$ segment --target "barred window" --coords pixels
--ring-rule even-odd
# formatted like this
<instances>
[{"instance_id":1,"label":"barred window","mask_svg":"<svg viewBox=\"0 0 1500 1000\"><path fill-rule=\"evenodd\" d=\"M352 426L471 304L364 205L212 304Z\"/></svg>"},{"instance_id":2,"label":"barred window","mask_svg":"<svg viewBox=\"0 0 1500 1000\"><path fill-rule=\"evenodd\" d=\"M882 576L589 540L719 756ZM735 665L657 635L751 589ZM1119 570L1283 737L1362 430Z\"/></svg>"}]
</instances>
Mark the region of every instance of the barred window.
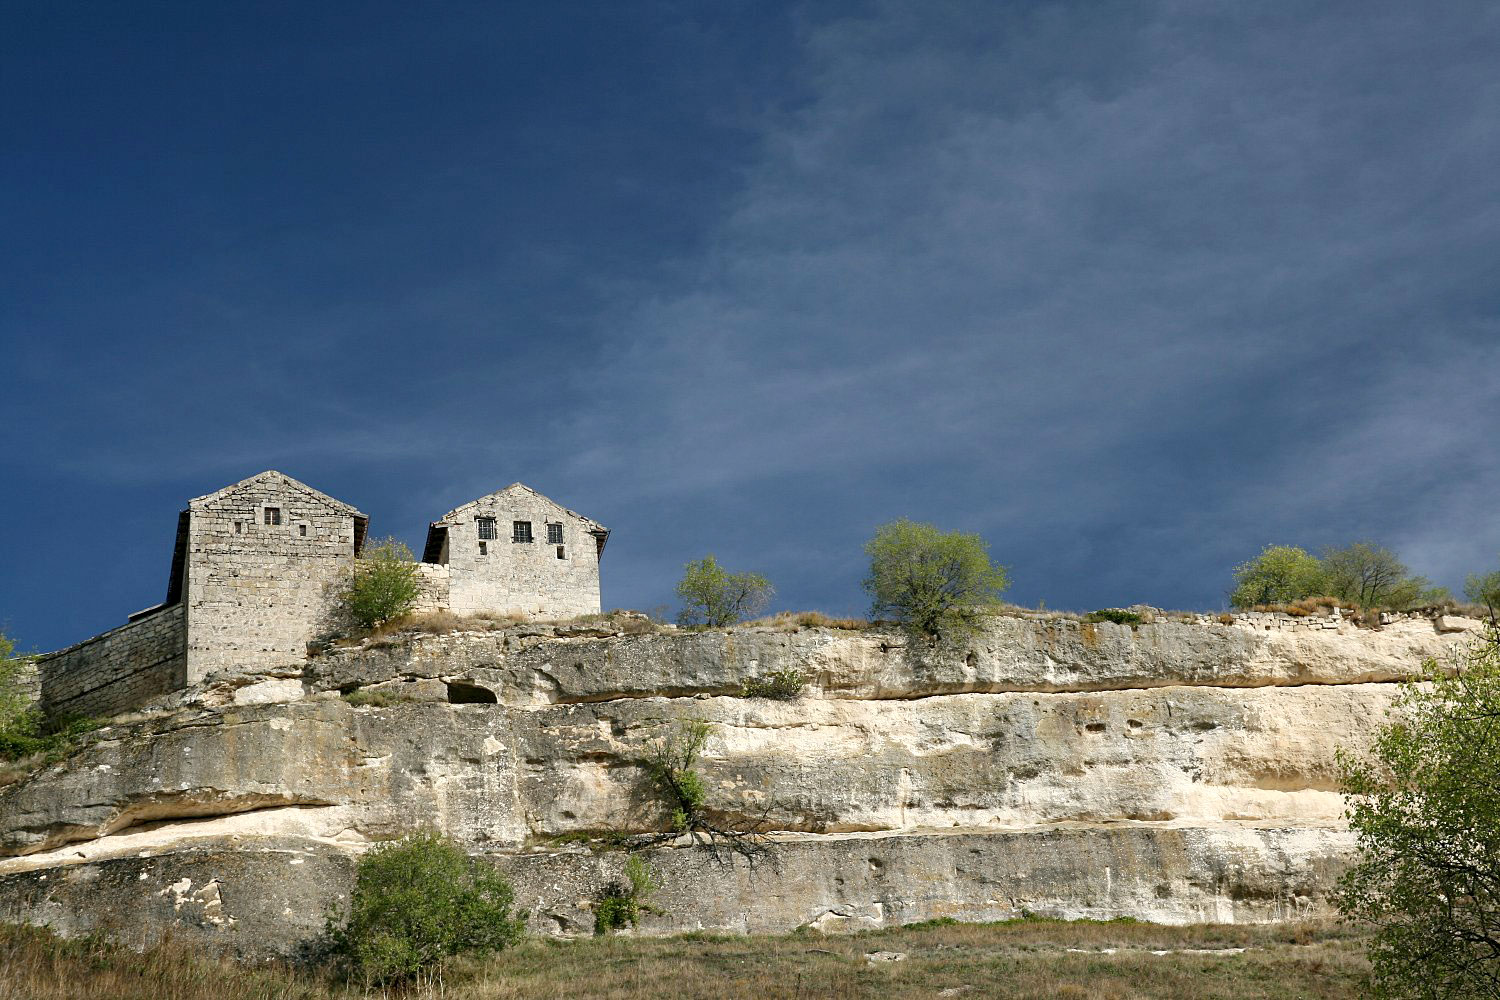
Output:
<instances>
[{"instance_id":1,"label":"barred window","mask_svg":"<svg viewBox=\"0 0 1500 1000\"><path fill-rule=\"evenodd\" d=\"M528 521L513 521L513 530L512 541L518 543L529 543L533 541L532 527L532 523Z\"/></svg>"},{"instance_id":2,"label":"barred window","mask_svg":"<svg viewBox=\"0 0 1500 1000\"><path fill-rule=\"evenodd\" d=\"M478 517L476 520L478 528L478 538L482 540L495 540L497 537L497 525L495 517Z\"/></svg>"},{"instance_id":3,"label":"barred window","mask_svg":"<svg viewBox=\"0 0 1500 1000\"><path fill-rule=\"evenodd\" d=\"M268 507L264 508L264 525L275 525L279 526L282 522L281 515L281 509L278 507Z\"/></svg>"},{"instance_id":4,"label":"barred window","mask_svg":"<svg viewBox=\"0 0 1500 1000\"><path fill-rule=\"evenodd\" d=\"M549 523L547 526L547 539L549 544L559 545L563 543L563 527L561 523Z\"/></svg>"}]
</instances>

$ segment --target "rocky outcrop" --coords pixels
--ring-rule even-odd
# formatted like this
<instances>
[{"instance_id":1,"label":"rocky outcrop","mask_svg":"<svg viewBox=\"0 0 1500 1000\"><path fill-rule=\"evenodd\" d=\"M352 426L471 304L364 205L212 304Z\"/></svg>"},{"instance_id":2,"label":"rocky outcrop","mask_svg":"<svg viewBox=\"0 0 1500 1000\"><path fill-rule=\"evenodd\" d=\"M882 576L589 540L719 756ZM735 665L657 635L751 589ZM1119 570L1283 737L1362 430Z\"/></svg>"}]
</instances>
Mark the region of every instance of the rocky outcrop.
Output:
<instances>
[{"instance_id":1,"label":"rocky outcrop","mask_svg":"<svg viewBox=\"0 0 1500 1000\"><path fill-rule=\"evenodd\" d=\"M719 866L687 846L652 851L665 894L646 930L852 928L946 916L989 920L1023 911L1168 920L1271 920L1319 912L1349 847L1333 761L1336 748L1362 746L1389 706L1397 681L1470 639L1477 623L1446 632L1418 619L1380 629L1275 630L1169 622L1139 627L1002 619L963 646L912 646L899 633L758 629L628 636L560 635L524 629L439 636L324 655L300 677L199 687L153 713L119 721L70 759L0 790L0 916L88 931L110 914L129 913L143 934L179 925L246 954L289 953L322 926L323 911L347 891L351 858L370 843L432 825L506 866L542 931L571 934L592 928L588 905L618 872L622 856L577 848L578 836L663 829L663 805L645 780L640 757L683 719L713 726L701 765L713 813L727 823L760 821L777 843L774 871ZM737 697L743 680L790 668L809 680L804 697L784 702ZM380 691L371 705L340 693Z\"/></svg>"}]
</instances>

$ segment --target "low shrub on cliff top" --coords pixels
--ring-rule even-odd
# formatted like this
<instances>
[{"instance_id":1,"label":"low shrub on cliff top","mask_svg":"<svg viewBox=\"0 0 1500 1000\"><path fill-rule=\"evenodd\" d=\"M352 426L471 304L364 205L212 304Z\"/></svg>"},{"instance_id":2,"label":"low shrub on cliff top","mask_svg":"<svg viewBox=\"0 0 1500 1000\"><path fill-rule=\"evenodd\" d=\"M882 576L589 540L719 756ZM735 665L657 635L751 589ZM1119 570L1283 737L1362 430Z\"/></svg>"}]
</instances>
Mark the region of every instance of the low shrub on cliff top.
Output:
<instances>
[{"instance_id":1,"label":"low shrub on cliff top","mask_svg":"<svg viewBox=\"0 0 1500 1000\"><path fill-rule=\"evenodd\" d=\"M333 953L341 959L350 977L369 985L431 984L439 981L446 960L461 954L481 955L501 950L521 939L526 915L512 913L513 891L501 875L489 865L471 858L439 833L416 833L373 849L358 861L348 918L343 927L334 928L330 917L330 938Z\"/></svg>"}]
</instances>

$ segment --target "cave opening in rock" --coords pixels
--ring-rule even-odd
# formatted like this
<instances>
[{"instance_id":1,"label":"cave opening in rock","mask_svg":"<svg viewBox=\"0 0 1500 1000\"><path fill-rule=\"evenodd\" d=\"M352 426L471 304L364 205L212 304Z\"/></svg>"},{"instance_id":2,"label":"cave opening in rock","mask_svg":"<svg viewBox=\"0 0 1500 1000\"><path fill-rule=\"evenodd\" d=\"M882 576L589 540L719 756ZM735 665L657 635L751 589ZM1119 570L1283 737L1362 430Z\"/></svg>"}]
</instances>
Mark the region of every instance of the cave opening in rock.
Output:
<instances>
[{"instance_id":1,"label":"cave opening in rock","mask_svg":"<svg viewBox=\"0 0 1500 1000\"><path fill-rule=\"evenodd\" d=\"M449 704L495 704L498 700L496 694L488 689L477 685L458 681L450 681L446 683Z\"/></svg>"}]
</instances>

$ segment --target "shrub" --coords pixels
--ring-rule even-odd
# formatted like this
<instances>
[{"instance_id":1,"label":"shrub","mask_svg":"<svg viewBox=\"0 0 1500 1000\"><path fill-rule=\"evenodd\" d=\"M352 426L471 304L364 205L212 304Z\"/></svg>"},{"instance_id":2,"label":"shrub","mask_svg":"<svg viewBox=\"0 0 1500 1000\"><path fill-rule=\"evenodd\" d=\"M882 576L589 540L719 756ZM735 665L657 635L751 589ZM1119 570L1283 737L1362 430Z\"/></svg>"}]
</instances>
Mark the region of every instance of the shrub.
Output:
<instances>
[{"instance_id":1,"label":"shrub","mask_svg":"<svg viewBox=\"0 0 1500 1000\"><path fill-rule=\"evenodd\" d=\"M777 700L793 700L800 695L806 683L806 677L796 668L787 668L782 670L774 671L762 677L749 679L743 683L740 696L744 698L763 698Z\"/></svg>"},{"instance_id":2,"label":"shrub","mask_svg":"<svg viewBox=\"0 0 1500 1000\"><path fill-rule=\"evenodd\" d=\"M1494 997L1500 978L1500 856L1500 787L1494 779L1494 761L1500 757L1500 634L1492 631L1488 641L1466 653L1459 672L1446 676L1429 660L1426 683L1406 683L1393 709L1391 721L1378 731L1368 758L1339 753L1350 827L1357 837L1357 861L1342 877L1335 900L1346 917L1375 926L1369 950L1378 995L1412 997Z\"/></svg>"},{"instance_id":3,"label":"shrub","mask_svg":"<svg viewBox=\"0 0 1500 1000\"><path fill-rule=\"evenodd\" d=\"M650 867L638 856L632 854L626 862L623 871L623 880L616 880L609 885L595 906L595 934L603 934L624 928L627 924L632 927L637 926L641 912L657 912L645 902L657 889Z\"/></svg>"},{"instance_id":4,"label":"shrub","mask_svg":"<svg viewBox=\"0 0 1500 1000\"><path fill-rule=\"evenodd\" d=\"M1466 598L1475 604L1483 606L1493 623L1500 608L1500 570L1481 575L1471 575L1467 577L1464 590Z\"/></svg>"},{"instance_id":5,"label":"shrub","mask_svg":"<svg viewBox=\"0 0 1500 1000\"><path fill-rule=\"evenodd\" d=\"M1229 597L1232 607L1245 609L1258 606L1290 603L1317 593L1324 587L1323 565L1318 558L1298 547L1267 545L1259 556L1234 568L1235 585Z\"/></svg>"},{"instance_id":6,"label":"shrub","mask_svg":"<svg viewBox=\"0 0 1500 1000\"><path fill-rule=\"evenodd\" d=\"M343 928L330 928L331 947L350 975L369 985L431 984L439 980L445 962L452 956L467 953L482 955L514 944L523 933L525 914L511 914L513 895L508 883L491 867L470 857L440 834L425 831L374 848L357 863L349 913Z\"/></svg>"},{"instance_id":7,"label":"shrub","mask_svg":"<svg viewBox=\"0 0 1500 1000\"><path fill-rule=\"evenodd\" d=\"M83 736L101 725L101 720L71 716L48 719L25 690L23 677L31 668L31 658L13 656L14 643L0 633L0 760L18 760L36 755L44 755L44 761L55 761L71 752Z\"/></svg>"},{"instance_id":8,"label":"shrub","mask_svg":"<svg viewBox=\"0 0 1500 1000\"><path fill-rule=\"evenodd\" d=\"M1089 613L1083 620L1089 623L1107 622L1135 627L1143 623L1143 618L1139 613L1122 609L1101 609Z\"/></svg>"},{"instance_id":9,"label":"shrub","mask_svg":"<svg viewBox=\"0 0 1500 1000\"><path fill-rule=\"evenodd\" d=\"M1403 610L1419 606L1440 604L1452 599L1446 588L1435 587L1426 578L1412 575L1392 551L1363 540L1342 548L1325 548L1321 559L1327 592L1342 602L1364 608L1382 607Z\"/></svg>"},{"instance_id":10,"label":"shrub","mask_svg":"<svg viewBox=\"0 0 1500 1000\"><path fill-rule=\"evenodd\" d=\"M995 607L1009 583L1005 568L991 564L986 543L978 534L940 531L935 525L902 519L880 526L865 548L871 560L870 573L862 584L872 598L871 617L893 619L906 625L913 634L936 637L941 631L972 631L981 612Z\"/></svg>"},{"instance_id":11,"label":"shrub","mask_svg":"<svg viewBox=\"0 0 1500 1000\"><path fill-rule=\"evenodd\" d=\"M352 579L343 596L343 602L352 619L364 628L373 628L382 623L406 614L411 611L420 592L416 568L410 548L392 537L366 545L363 555L356 563Z\"/></svg>"},{"instance_id":12,"label":"shrub","mask_svg":"<svg viewBox=\"0 0 1500 1000\"><path fill-rule=\"evenodd\" d=\"M714 556L710 554L703 559L686 563L683 577L675 590L683 605L678 617L679 624L725 627L763 610L775 591L766 578L756 573L730 573L718 564Z\"/></svg>"}]
</instances>

